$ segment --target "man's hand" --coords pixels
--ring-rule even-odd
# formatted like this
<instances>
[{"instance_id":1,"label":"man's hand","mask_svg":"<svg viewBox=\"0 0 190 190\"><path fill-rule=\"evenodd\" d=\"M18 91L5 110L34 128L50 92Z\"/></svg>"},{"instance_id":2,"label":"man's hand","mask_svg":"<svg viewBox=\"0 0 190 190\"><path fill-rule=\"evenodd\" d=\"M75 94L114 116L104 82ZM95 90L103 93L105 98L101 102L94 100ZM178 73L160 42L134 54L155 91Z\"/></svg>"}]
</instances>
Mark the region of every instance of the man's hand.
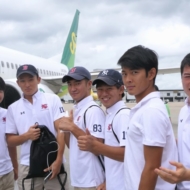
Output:
<instances>
[{"instance_id":1,"label":"man's hand","mask_svg":"<svg viewBox=\"0 0 190 190\"><path fill-rule=\"evenodd\" d=\"M106 190L106 183L105 182L101 184L97 187L97 190Z\"/></svg>"},{"instance_id":2,"label":"man's hand","mask_svg":"<svg viewBox=\"0 0 190 190\"><path fill-rule=\"evenodd\" d=\"M155 169L155 172L163 179L168 182L173 184L178 183L184 181L190 180L190 176L188 174L189 171L180 163L176 162L170 162L170 164L176 167L176 171L171 170L161 167L159 169Z\"/></svg>"},{"instance_id":3,"label":"man's hand","mask_svg":"<svg viewBox=\"0 0 190 190\"><path fill-rule=\"evenodd\" d=\"M73 110L71 110L69 116L67 117L63 117L59 119L59 124L58 125L59 129L64 131L65 132L70 132L71 131L73 126L75 125L73 121Z\"/></svg>"},{"instance_id":4,"label":"man's hand","mask_svg":"<svg viewBox=\"0 0 190 190\"><path fill-rule=\"evenodd\" d=\"M55 160L49 168L44 169L44 172L50 171L51 169L52 173L50 180L56 177L59 173L61 168L62 162L62 160L59 161L57 159L56 162Z\"/></svg>"},{"instance_id":5,"label":"man's hand","mask_svg":"<svg viewBox=\"0 0 190 190\"><path fill-rule=\"evenodd\" d=\"M85 151L90 151L90 153L93 149L94 143L98 140L93 136L92 136L87 128L86 129L86 135L80 136L78 138L78 146L80 150Z\"/></svg>"},{"instance_id":6,"label":"man's hand","mask_svg":"<svg viewBox=\"0 0 190 190\"><path fill-rule=\"evenodd\" d=\"M35 126L31 126L27 132L28 138L31 140L37 140L39 138L40 134L40 128L37 128L38 125L33 125Z\"/></svg>"}]
</instances>

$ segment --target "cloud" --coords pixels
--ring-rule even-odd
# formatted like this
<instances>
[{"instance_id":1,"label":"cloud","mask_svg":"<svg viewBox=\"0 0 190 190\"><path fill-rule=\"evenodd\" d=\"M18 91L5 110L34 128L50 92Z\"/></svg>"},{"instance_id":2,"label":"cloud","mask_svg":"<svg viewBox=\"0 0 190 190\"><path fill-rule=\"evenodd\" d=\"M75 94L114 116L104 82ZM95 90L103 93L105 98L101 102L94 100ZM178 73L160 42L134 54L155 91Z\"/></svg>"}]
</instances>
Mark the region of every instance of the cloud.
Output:
<instances>
[{"instance_id":1,"label":"cloud","mask_svg":"<svg viewBox=\"0 0 190 190\"><path fill-rule=\"evenodd\" d=\"M81 1L67 0L66 1L58 0L54 1L50 0L39 0L27 1L15 0L14 2L10 0L0 1L0 23L1 27L0 34L0 45L42 57L47 58L55 56L58 61L60 60L65 41L76 9L80 10L76 57L76 65L82 65L91 70L99 68L113 68L117 67L117 62L119 58L125 51L133 46L141 44L146 46L154 50L158 53L159 57L160 68L167 67L179 66L182 59L189 51L190 43L190 23L189 16L190 2L187 0L176 1L170 0L165 1L139 0L116 0L93 1L85 0ZM165 80L163 77L159 80Z\"/></svg>"}]
</instances>

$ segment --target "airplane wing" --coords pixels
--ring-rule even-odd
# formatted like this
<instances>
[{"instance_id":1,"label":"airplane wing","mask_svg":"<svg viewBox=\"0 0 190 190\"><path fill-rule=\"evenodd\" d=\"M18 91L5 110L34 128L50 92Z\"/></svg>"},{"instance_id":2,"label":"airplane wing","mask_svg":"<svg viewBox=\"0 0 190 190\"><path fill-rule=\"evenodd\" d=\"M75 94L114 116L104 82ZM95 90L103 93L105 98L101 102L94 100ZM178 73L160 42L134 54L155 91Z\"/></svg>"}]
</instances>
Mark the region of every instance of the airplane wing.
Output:
<instances>
[{"instance_id":1,"label":"airplane wing","mask_svg":"<svg viewBox=\"0 0 190 190\"><path fill-rule=\"evenodd\" d=\"M180 73L180 68L178 67L174 67L172 68L166 68L158 69L158 73L159 75L162 74L169 74L176 73ZM101 70L94 70L96 71L92 71L91 74L92 81L96 79L98 74L99 74L100 71L103 71ZM112 68L119 71L120 72L121 72L121 68Z\"/></svg>"},{"instance_id":2,"label":"airplane wing","mask_svg":"<svg viewBox=\"0 0 190 190\"><path fill-rule=\"evenodd\" d=\"M41 77L43 81L47 82L47 83L55 86L59 86L61 89L61 86L65 85L62 83L62 80L63 76L49 76L47 77Z\"/></svg>"},{"instance_id":3,"label":"airplane wing","mask_svg":"<svg viewBox=\"0 0 190 190\"><path fill-rule=\"evenodd\" d=\"M167 74L176 73L180 73L180 68L174 67L176 68L166 68L160 69L158 70L158 74Z\"/></svg>"}]
</instances>

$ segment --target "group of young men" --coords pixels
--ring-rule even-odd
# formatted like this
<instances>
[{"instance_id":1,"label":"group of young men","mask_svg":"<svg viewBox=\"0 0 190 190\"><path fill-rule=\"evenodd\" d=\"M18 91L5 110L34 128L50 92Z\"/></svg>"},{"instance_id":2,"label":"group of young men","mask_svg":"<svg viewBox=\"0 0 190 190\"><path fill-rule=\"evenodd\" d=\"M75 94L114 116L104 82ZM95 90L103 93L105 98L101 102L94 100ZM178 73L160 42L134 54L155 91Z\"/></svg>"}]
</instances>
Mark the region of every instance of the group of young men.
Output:
<instances>
[{"instance_id":1,"label":"group of young men","mask_svg":"<svg viewBox=\"0 0 190 190\"><path fill-rule=\"evenodd\" d=\"M57 158L49 168L44 168L44 171L52 170L52 176L45 185L42 178L34 178L33 185L35 190L40 190L44 187L49 190L58 189L62 189L56 177L60 170L61 164L64 163L63 156L65 143L69 149L70 169L71 185L77 190L166 190L190 190L190 161L189 157L190 149L190 144L189 137L190 131L188 122L190 118L189 109L190 99L190 53L185 57L181 64L181 72L183 87L188 97L185 106L181 111L179 116L178 139L177 146L170 120L165 106L160 98L160 94L155 88L155 81L158 69L158 57L154 51L142 46L136 46L126 51L121 57L118 62L122 70L121 75L118 71L111 69L107 69L100 72L96 79L92 83L90 72L83 67L78 66L71 69L68 74L63 77L62 81L68 85L68 90L75 103L72 111L66 116L61 102L57 96L37 91L40 78L35 67L31 65L24 65L18 68L17 73L17 82L24 95L17 101L9 106L7 113L3 108L0 108L0 117L3 124L0 128L1 141L6 153L0 153L0 188L7 190L14 188L5 186L10 184L3 179L15 181L18 175L18 180L19 190L22 190L22 180L28 173L29 168L30 146L32 141L38 139L40 134L40 129L36 128L37 124L46 125L52 133L56 136L59 147ZM128 93L135 96L137 104L131 109L127 108L126 104L122 99L124 95L124 87ZM92 85L95 85L99 99L105 108L105 112L94 102L90 94ZM15 146L21 145L21 152L19 170L17 164ZM0 101L2 101L5 88L4 80L0 78ZM28 180L25 189L27 190L31 189L31 180ZM178 154L179 158L180 163L178 163ZM65 189L68 189L67 184Z\"/></svg>"}]
</instances>

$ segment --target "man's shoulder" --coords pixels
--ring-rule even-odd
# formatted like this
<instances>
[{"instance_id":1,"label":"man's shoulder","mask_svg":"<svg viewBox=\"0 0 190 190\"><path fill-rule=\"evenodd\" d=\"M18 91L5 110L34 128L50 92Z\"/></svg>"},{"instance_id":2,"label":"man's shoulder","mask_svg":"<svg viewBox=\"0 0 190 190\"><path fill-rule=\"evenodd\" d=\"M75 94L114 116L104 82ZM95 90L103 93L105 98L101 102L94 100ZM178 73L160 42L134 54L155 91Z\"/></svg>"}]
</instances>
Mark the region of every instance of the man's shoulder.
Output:
<instances>
[{"instance_id":1,"label":"man's shoulder","mask_svg":"<svg viewBox=\"0 0 190 190\"><path fill-rule=\"evenodd\" d=\"M21 98L19 99L8 106L9 110L10 108L14 108L18 106L18 103L19 105L22 100Z\"/></svg>"},{"instance_id":2,"label":"man's shoulder","mask_svg":"<svg viewBox=\"0 0 190 190\"><path fill-rule=\"evenodd\" d=\"M185 113L185 116L187 112L188 114L188 107L189 106L185 105L180 109L180 115L183 114L184 115Z\"/></svg>"},{"instance_id":3,"label":"man's shoulder","mask_svg":"<svg viewBox=\"0 0 190 190\"><path fill-rule=\"evenodd\" d=\"M7 111L7 109L0 107L0 114L2 115L6 115Z\"/></svg>"},{"instance_id":4,"label":"man's shoulder","mask_svg":"<svg viewBox=\"0 0 190 190\"><path fill-rule=\"evenodd\" d=\"M56 94L46 93L42 93L42 96L47 98L49 100L50 99L51 100L55 99L59 99L59 98Z\"/></svg>"},{"instance_id":5,"label":"man's shoulder","mask_svg":"<svg viewBox=\"0 0 190 190\"><path fill-rule=\"evenodd\" d=\"M87 109L94 111L98 111L96 110L100 111L99 110L101 111L102 109L96 102L92 101L90 102L85 105L84 104L85 110L89 110Z\"/></svg>"}]
</instances>

